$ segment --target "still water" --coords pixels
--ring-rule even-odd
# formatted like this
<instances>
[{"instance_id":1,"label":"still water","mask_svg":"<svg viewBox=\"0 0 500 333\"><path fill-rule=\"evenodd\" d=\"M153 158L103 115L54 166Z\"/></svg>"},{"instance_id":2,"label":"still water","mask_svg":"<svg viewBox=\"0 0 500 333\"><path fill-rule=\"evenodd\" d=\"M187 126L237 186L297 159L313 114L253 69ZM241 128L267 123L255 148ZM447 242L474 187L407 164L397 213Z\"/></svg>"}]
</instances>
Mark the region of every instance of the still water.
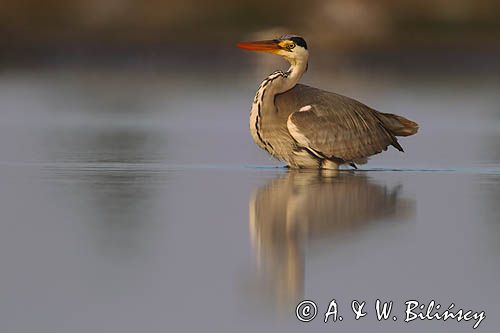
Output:
<instances>
[{"instance_id":1,"label":"still water","mask_svg":"<svg viewBox=\"0 0 500 333\"><path fill-rule=\"evenodd\" d=\"M406 300L415 300L427 304L433 299L445 309L452 303L465 310L485 311L486 317L476 331L496 332L500 323L500 235L500 81L497 76L440 78L368 75L328 78L313 75L306 82L353 96L383 111L399 113L422 124L418 136L400 140L407 153L392 150L373 158L364 170L336 172L288 171L253 145L247 130L248 107L261 75L250 74L236 78L212 76L213 83L200 82L198 76L185 77L129 71L110 72L68 70L6 71L0 78L0 268L0 331L5 332L296 332L311 331L374 332L470 332L475 321L404 321ZM295 306L305 298L316 302L319 316L307 324L295 319ZM374 301L395 301L390 320L377 322ZM330 300L335 299L344 321L322 323ZM366 317L356 321L350 305L352 300L366 301Z\"/></svg>"}]
</instances>

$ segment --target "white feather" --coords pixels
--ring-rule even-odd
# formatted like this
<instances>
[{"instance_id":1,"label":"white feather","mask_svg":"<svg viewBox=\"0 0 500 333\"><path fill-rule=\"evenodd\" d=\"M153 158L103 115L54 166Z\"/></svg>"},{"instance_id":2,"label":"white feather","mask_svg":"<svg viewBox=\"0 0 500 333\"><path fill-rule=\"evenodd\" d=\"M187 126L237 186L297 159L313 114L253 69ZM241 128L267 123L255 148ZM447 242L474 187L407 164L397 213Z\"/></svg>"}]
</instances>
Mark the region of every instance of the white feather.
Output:
<instances>
[{"instance_id":1,"label":"white feather","mask_svg":"<svg viewBox=\"0 0 500 333\"><path fill-rule=\"evenodd\" d=\"M306 105L302 107L299 109L299 113L300 112L308 111L312 109L312 106L310 105Z\"/></svg>"}]
</instances>

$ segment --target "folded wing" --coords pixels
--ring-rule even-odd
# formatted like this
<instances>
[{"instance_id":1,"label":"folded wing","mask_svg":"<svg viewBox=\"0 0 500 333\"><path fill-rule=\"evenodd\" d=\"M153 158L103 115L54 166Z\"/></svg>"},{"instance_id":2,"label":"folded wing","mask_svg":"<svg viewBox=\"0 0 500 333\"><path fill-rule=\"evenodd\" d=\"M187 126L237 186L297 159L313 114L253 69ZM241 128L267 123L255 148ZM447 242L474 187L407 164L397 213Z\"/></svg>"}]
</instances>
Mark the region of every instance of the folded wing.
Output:
<instances>
[{"instance_id":1,"label":"folded wing","mask_svg":"<svg viewBox=\"0 0 500 333\"><path fill-rule=\"evenodd\" d=\"M323 157L343 160L349 162L363 159L386 150L391 144L399 150L403 151L394 134L386 127L378 112L361 103L347 97L298 84L293 90L276 97L276 105L279 111L284 108L294 107L296 111L289 115L287 123L288 129L293 138L301 145L309 149L314 153Z\"/></svg>"}]
</instances>

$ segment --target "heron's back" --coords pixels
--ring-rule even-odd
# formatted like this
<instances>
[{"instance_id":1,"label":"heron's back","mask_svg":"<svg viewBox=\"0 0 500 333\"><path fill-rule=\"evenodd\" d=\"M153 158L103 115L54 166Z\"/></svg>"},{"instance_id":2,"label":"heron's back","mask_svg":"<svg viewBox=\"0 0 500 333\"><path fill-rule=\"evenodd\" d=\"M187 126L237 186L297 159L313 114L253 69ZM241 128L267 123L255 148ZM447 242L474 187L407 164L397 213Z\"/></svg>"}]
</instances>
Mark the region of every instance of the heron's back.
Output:
<instances>
[{"instance_id":1,"label":"heron's back","mask_svg":"<svg viewBox=\"0 0 500 333\"><path fill-rule=\"evenodd\" d=\"M401 116L377 111L358 101L342 95L301 84L297 84L294 88L282 94L276 95L275 102L278 111L288 115L307 105L317 105L325 110L326 112L335 113L339 121L343 119L351 121L352 120L356 121L353 115L362 116L357 119L359 122L364 115L374 115L382 122L383 126L396 136L407 136L415 134L419 128L418 124ZM362 126L361 123L353 126L358 127Z\"/></svg>"}]
</instances>

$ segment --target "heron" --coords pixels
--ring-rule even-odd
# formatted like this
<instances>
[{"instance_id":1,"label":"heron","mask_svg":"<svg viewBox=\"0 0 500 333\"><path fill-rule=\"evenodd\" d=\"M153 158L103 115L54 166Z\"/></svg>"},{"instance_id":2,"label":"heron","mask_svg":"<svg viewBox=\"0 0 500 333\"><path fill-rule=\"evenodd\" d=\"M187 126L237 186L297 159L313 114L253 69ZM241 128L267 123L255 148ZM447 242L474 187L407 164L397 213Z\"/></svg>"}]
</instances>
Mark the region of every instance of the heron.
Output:
<instances>
[{"instance_id":1,"label":"heron","mask_svg":"<svg viewBox=\"0 0 500 333\"><path fill-rule=\"evenodd\" d=\"M245 50L266 52L281 56L291 64L287 71L277 70L262 81L253 100L250 115L250 132L255 143L274 157L287 163L289 168L336 169L343 165L349 165L357 170L356 164L365 164L370 156L380 153L390 146L404 152L396 137L414 135L418 130L418 124L402 116L377 111L360 102L345 96L298 83L308 68L309 51L306 41L299 35L287 34L275 39L237 43L237 47Z\"/></svg>"}]
</instances>

